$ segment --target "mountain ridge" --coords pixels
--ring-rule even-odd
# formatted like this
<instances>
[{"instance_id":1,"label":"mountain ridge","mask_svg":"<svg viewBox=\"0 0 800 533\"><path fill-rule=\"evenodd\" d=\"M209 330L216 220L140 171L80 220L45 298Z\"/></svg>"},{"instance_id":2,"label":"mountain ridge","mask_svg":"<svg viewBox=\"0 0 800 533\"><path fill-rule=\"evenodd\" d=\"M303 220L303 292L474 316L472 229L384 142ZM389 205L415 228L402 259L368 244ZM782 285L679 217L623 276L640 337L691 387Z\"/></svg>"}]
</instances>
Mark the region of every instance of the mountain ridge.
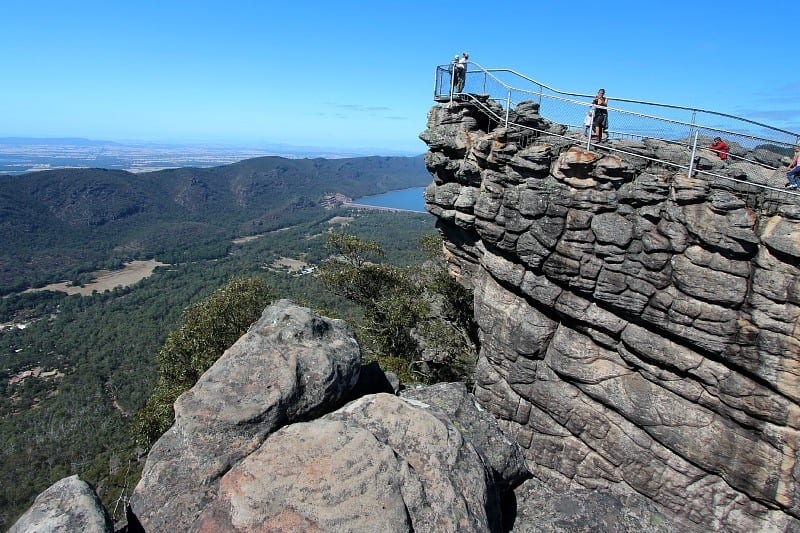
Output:
<instances>
[{"instance_id":1,"label":"mountain ridge","mask_svg":"<svg viewBox=\"0 0 800 533\"><path fill-rule=\"evenodd\" d=\"M42 283L46 278L42 262L62 264L55 276L62 278L69 271L102 267L106 262L153 257L167 250L277 228L292 223L299 211L323 210L319 203L325 193L338 192L354 197L427 184L429 180L422 156L408 157L377 156L335 159L292 159L276 156L264 156L222 166L206 168L188 167L141 173L96 168L52 170L0 177L0 229L7 237L0 246L0 293ZM230 226L239 228L231 236Z\"/></svg>"}]
</instances>

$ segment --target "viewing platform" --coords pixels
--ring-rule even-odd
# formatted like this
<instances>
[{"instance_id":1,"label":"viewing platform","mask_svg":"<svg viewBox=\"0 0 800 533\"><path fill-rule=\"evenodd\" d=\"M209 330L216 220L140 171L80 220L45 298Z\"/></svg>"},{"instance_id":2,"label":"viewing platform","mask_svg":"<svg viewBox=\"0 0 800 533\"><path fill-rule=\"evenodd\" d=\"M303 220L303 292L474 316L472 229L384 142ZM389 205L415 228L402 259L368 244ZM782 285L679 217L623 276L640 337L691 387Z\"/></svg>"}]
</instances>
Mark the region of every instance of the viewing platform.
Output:
<instances>
[{"instance_id":1,"label":"viewing platform","mask_svg":"<svg viewBox=\"0 0 800 533\"><path fill-rule=\"evenodd\" d=\"M487 69L474 62L469 62L462 91L455 93L451 65L441 65L436 68L434 102L448 105L472 105L479 109L493 125L515 136L515 142L526 144L546 136L588 149L617 154L624 159L642 158L696 177L727 181L732 185L738 183L740 191L792 199L800 202L800 193L785 187L787 166L796 146L800 146L800 134L725 113L694 108L622 98L609 97L607 128L600 142L585 135L584 118L591 112L593 95L560 91L510 69ZM724 162L708 149L716 137L723 138L730 148ZM548 122L547 128L539 128L529 119L532 112Z\"/></svg>"}]
</instances>

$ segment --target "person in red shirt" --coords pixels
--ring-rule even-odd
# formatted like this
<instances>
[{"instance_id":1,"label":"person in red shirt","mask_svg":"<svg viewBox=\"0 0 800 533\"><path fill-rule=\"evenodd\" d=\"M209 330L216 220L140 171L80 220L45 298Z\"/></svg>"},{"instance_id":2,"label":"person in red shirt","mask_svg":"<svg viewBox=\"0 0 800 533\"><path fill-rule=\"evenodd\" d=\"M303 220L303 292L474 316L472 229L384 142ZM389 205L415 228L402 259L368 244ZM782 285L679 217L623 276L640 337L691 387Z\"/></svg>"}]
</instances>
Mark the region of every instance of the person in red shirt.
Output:
<instances>
[{"instance_id":1,"label":"person in red shirt","mask_svg":"<svg viewBox=\"0 0 800 533\"><path fill-rule=\"evenodd\" d=\"M716 137L713 144L709 146L709 149L716 153L721 160L726 160L728 156L729 148L728 144L719 137Z\"/></svg>"}]
</instances>

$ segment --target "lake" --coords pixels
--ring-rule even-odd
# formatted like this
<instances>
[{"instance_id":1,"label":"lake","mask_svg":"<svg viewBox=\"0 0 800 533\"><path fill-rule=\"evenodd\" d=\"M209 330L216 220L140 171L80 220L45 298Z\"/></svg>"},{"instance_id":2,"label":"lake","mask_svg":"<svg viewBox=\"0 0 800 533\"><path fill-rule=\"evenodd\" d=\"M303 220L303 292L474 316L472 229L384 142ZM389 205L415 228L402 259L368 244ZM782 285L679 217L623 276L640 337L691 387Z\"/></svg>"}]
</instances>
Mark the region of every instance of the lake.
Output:
<instances>
[{"instance_id":1,"label":"lake","mask_svg":"<svg viewBox=\"0 0 800 533\"><path fill-rule=\"evenodd\" d=\"M425 187L415 187L406 189L391 191L386 193L358 198L353 200L353 204L359 204L378 207L407 210L418 212L427 213L424 207L424 201L423 194Z\"/></svg>"}]
</instances>

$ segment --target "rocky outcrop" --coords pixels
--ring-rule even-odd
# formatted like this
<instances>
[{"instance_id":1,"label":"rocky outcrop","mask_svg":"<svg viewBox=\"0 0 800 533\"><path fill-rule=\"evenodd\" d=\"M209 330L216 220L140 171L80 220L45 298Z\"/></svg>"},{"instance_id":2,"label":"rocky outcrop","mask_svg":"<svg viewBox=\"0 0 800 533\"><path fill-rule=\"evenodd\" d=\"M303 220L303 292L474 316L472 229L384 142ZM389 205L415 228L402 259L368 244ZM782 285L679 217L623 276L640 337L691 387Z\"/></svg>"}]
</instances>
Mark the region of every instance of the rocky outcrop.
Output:
<instances>
[{"instance_id":1,"label":"rocky outcrop","mask_svg":"<svg viewBox=\"0 0 800 533\"><path fill-rule=\"evenodd\" d=\"M401 396L431 411L440 419L452 421L481 454L492 471L495 483L502 490L510 490L522 483L529 475L520 447L503 433L494 417L478 406L473 395L469 393L464 383L441 383L431 386L415 387L403 392Z\"/></svg>"},{"instance_id":2,"label":"rocky outcrop","mask_svg":"<svg viewBox=\"0 0 800 533\"><path fill-rule=\"evenodd\" d=\"M78 531L89 533L102 533L115 531L111 521L93 489L76 475L58 481L38 496L31 507L25 512L9 530L9 533L37 532L70 533Z\"/></svg>"},{"instance_id":3,"label":"rocky outcrop","mask_svg":"<svg viewBox=\"0 0 800 533\"><path fill-rule=\"evenodd\" d=\"M497 420L485 411L462 383L415 386L396 394L366 393L336 410L343 388L351 391L392 390L392 384L372 367L353 388L353 363L360 360L352 336L340 321L325 319L283 300L265 310L260 320L176 403L177 421L151 452L125 521L117 525L117 531L520 531L594 528L603 523L619 531L636 531L649 522L653 531L678 531L669 517L660 513L636 493L621 497L608 491L580 490L555 491L538 480L525 481L530 475L519 444L505 436ZM67 478L41 495L12 531L113 531L91 488L76 478Z\"/></svg>"},{"instance_id":4,"label":"rocky outcrop","mask_svg":"<svg viewBox=\"0 0 800 533\"><path fill-rule=\"evenodd\" d=\"M148 456L141 479L132 498L133 511L147 531L188 530L206 506L216 498L220 480L233 466L258 449L270 433L289 423L311 419L333 408L358 379L360 351L351 333L343 321L324 319L283 299L266 309L259 320L201 377L193 388L179 397L175 404L175 423L156 443Z\"/></svg>"},{"instance_id":5,"label":"rocky outcrop","mask_svg":"<svg viewBox=\"0 0 800 533\"><path fill-rule=\"evenodd\" d=\"M538 105L527 103L511 111L512 120L540 126L502 128L472 103L452 103L432 108L423 140L430 146L425 161L434 179L425 192L427 209L438 217L452 273L475 292L475 312L482 336L475 395L523 447L528 466L538 480L557 490L592 488L645 496L682 520L687 527L749 530L767 527L800 529L800 464L798 460L800 400L800 207L789 197L774 196L768 210L754 211L747 184L690 177L652 159L688 163L689 151L662 141L617 141L591 151L571 139L543 134L559 132L538 114ZM712 159L704 163L738 179L749 178L742 164L726 166Z\"/></svg>"},{"instance_id":6,"label":"rocky outcrop","mask_svg":"<svg viewBox=\"0 0 800 533\"><path fill-rule=\"evenodd\" d=\"M368 394L337 409L348 390L369 390L369 384L354 388L361 357L353 336L341 321L325 319L284 300L267 308L259 321L206 372L192 389L177 399L175 424L153 447L133 497L133 512L146 531L498 531L502 529L502 498L528 475L519 445L503 436L497 422L479 408L462 383L410 391L406 399L387 393ZM382 383L373 376L371 386L392 388L384 376Z\"/></svg>"}]
</instances>

